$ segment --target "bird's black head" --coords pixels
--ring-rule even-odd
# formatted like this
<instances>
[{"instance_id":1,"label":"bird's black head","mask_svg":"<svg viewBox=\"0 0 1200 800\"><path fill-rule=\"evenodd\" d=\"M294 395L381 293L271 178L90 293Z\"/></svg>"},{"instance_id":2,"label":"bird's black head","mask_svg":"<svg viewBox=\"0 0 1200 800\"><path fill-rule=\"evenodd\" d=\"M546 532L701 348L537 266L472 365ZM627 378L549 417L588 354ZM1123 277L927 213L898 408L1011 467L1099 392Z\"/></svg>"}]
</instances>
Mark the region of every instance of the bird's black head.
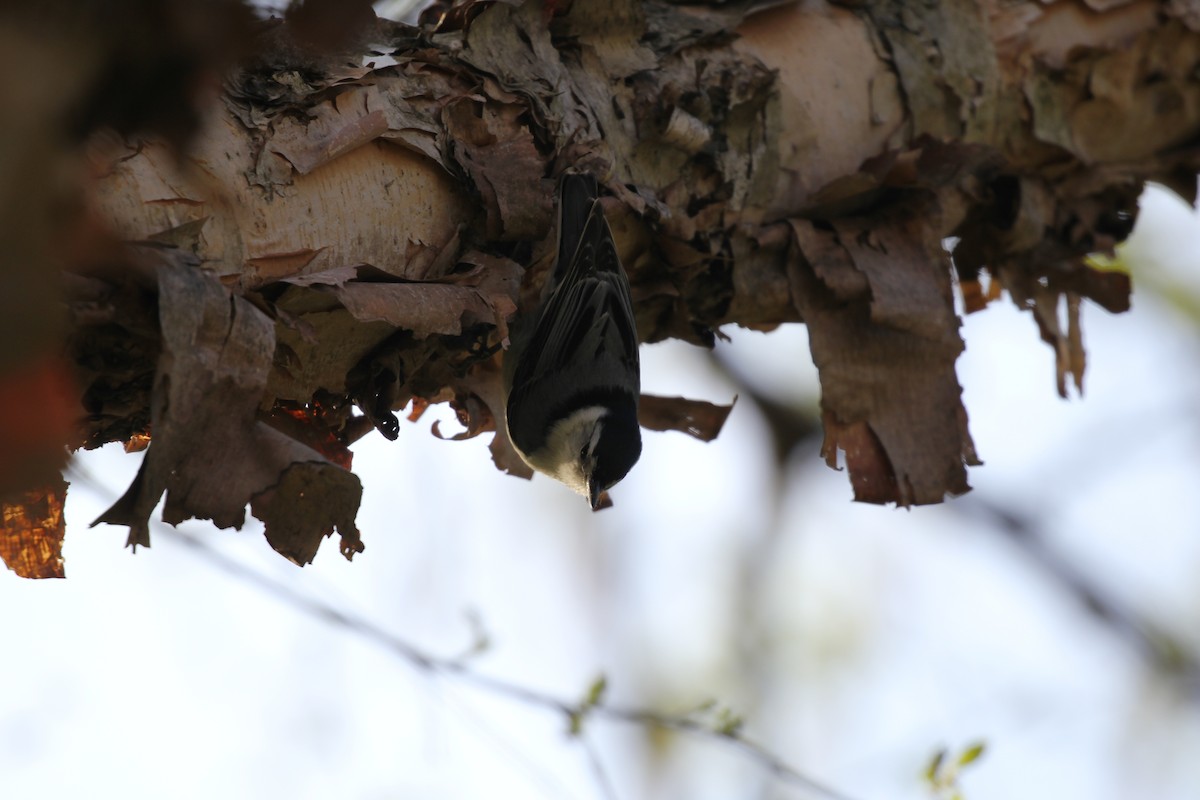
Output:
<instances>
[{"instance_id":1,"label":"bird's black head","mask_svg":"<svg viewBox=\"0 0 1200 800\"><path fill-rule=\"evenodd\" d=\"M588 476L589 490L589 500L593 509L597 508L602 492L610 488L624 478L640 457L641 449L640 427L637 418L636 400L624 395L609 407L609 413L600 420L600 436L591 454L592 468Z\"/></svg>"}]
</instances>

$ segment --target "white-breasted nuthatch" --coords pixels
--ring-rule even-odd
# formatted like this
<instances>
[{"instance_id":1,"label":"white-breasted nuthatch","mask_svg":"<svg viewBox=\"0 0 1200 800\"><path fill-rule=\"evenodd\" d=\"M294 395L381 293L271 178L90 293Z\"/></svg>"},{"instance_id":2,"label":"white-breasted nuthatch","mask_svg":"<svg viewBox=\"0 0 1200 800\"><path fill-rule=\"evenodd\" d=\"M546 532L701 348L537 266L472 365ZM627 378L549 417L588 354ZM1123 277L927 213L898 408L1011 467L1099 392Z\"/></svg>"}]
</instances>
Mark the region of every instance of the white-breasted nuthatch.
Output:
<instances>
[{"instance_id":1,"label":"white-breasted nuthatch","mask_svg":"<svg viewBox=\"0 0 1200 800\"><path fill-rule=\"evenodd\" d=\"M599 507L602 492L619 482L639 459L641 448L638 408L640 377L638 342L628 279L620 262L598 194L595 177L584 174L566 174L560 182L557 260L537 310L514 331L511 347L505 356L506 420L509 437L524 461L531 467L558 480L588 498L593 510Z\"/></svg>"}]
</instances>

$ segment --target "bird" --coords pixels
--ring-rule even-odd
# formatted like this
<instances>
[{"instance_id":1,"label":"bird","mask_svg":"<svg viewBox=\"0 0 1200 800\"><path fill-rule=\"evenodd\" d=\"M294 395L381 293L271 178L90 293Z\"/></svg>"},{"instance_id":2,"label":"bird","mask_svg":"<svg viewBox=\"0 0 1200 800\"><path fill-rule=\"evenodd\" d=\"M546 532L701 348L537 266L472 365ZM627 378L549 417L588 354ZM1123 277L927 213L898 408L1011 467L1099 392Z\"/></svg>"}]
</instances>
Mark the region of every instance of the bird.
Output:
<instances>
[{"instance_id":1,"label":"bird","mask_svg":"<svg viewBox=\"0 0 1200 800\"><path fill-rule=\"evenodd\" d=\"M585 173L566 173L559 182L557 259L537 308L514 327L510 349L505 353L506 425L510 440L525 463L586 497L593 511L603 506L606 491L625 477L640 457L642 447L638 415L640 391L640 365L637 334L628 278L620 261L598 193L596 177Z\"/></svg>"}]
</instances>

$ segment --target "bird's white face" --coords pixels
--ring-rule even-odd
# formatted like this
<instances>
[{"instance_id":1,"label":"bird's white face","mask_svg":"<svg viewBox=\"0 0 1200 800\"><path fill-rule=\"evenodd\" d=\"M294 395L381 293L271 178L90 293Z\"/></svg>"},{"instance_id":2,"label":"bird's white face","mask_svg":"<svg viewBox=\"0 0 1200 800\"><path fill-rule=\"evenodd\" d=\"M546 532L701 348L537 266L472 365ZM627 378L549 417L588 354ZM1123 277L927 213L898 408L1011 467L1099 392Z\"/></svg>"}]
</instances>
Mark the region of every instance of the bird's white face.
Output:
<instances>
[{"instance_id":1,"label":"bird's white face","mask_svg":"<svg viewBox=\"0 0 1200 800\"><path fill-rule=\"evenodd\" d=\"M589 496L588 475L594 465L594 452L601 435L604 417L609 413L605 407L596 405L585 407L576 411L553 426L547 438L546 446L536 454L531 454L526 458L532 466L558 480L585 497Z\"/></svg>"}]
</instances>

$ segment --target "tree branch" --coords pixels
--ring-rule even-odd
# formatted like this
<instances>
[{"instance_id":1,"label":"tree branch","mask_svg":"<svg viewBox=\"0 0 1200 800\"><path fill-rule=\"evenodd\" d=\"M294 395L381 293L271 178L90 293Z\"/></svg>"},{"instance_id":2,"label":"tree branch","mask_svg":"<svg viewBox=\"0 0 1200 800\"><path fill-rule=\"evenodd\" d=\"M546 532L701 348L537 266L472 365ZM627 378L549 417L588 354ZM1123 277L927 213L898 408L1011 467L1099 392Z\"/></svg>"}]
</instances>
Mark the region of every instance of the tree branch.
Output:
<instances>
[{"instance_id":1,"label":"tree branch","mask_svg":"<svg viewBox=\"0 0 1200 800\"><path fill-rule=\"evenodd\" d=\"M181 543L222 571L279 600L297 611L377 645L399 657L420 672L432 677L450 677L511 700L562 714L567 721L580 720L586 715L622 722L677 731L697 738L728 743L775 778L826 800L847 800L851 798L802 773L779 755L744 736L736 726L715 726L688 713L673 714L642 708L612 705L601 701L570 701L546 692L474 671L464 658L447 658L431 654L363 617L307 595L288 584L265 575L225 555L200 538L167 525L156 523L160 533ZM616 796L610 782L599 777L604 772L592 745L584 741L584 747L606 797Z\"/></svg>"},{"instance_id":2,"label":"tree branch","mask_svg":"<svg viewBox=\"0 0 1200 800\"><path fill-rule=\"evenodd\" d=\"M1048 543L1035 518L1003 507L977 496L971 496L949 505L960 514L982 518L990 524L983 526L1001 534L1017 548L1046 575L1055 581L1095 619L1128 644L1154 669L1181 682L1194 700L1200 701L1200 658L1176 637L1155 621L1148 618L1117 597L1058 552Z\"/></svg>"}]
</instances>

